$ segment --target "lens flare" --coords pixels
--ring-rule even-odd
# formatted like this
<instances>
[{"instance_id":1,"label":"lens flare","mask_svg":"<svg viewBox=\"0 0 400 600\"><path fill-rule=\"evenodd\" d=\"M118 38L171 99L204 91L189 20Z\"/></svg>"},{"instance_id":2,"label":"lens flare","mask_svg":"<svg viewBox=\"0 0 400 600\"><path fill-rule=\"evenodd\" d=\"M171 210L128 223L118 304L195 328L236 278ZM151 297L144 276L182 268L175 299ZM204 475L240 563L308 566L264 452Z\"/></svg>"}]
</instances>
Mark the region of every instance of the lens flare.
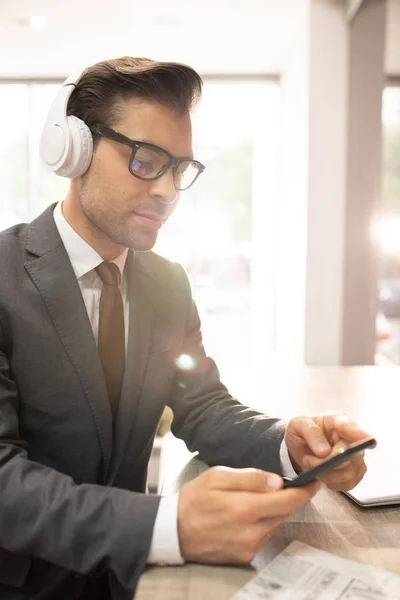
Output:
<instances>
[{"instance_id":1,"label":"lens flare","mask_svg":"<svg viewBox=\"0 0 400 600\"><path fill-rule=\"evenodd\" d=\"M176 358L175 363L178 368L183 371L190 371L196 368L196 362L193 358L188 355L184 354L183 354Z\"/></svg>"}]
</instances>

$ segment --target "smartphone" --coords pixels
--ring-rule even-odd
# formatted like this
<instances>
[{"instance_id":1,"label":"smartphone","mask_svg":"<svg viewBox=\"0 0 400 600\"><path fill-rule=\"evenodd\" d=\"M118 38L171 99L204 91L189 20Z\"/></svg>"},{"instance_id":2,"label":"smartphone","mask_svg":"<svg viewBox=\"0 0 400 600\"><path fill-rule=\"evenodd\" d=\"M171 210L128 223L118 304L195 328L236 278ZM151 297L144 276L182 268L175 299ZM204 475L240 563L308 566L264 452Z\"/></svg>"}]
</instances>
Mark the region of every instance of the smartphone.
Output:
<instances>
[{"instance_id":1,"label":"smartphone","mask_svg":"<svg viewBox=\"0 0 400 600\"><path fill-rule=\"evenodd\" d=\"M351 444L343 451L324 461L317 466L301 474L296 478L292 479L288 478L284 478L284 488L300 487L305 485L318 478L322 474L336 467L350 458L367 448L375 447L377 442L376 442L375 438L367 438L365 440Z\"/></svg>"}]
</instances>

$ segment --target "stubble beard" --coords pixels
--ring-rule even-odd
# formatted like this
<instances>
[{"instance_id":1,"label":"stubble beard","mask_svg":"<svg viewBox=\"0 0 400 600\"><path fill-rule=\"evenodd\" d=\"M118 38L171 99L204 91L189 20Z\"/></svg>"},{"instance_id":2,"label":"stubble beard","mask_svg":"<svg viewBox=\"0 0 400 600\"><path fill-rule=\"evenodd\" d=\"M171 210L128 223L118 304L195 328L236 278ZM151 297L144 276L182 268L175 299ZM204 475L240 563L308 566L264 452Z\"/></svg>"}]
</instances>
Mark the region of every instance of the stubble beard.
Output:
<instances>
[{"instance_id":1,"label":"stubble beard","mask_svg":"<svg viewBox=\"0 0 400 600\"><path fill-rule=\"evenodd\" d=\"M157 232L149 231L148 235L144 232L136 232L127 230L126 222L121 224L122 217L118 219L103 207L105 203L99 201L101 196L90 194L85 181L80 191L79 200L82 211L90 224L95 237L106 236L115 243L126 248L138 251L148 251L153 248L157 239ZM99 200L92 201L95 196Z\"/></svg>"}]
</instances>

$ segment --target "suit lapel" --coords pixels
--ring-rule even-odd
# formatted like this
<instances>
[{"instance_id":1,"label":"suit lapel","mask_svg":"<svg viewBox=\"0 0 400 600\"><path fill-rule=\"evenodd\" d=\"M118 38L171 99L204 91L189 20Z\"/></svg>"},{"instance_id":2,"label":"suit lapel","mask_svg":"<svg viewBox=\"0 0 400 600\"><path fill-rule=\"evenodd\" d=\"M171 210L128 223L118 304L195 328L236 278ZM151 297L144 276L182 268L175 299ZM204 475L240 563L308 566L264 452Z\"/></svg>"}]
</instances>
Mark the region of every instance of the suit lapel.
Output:
<instances>
[{"instance_id":1,"label":"suit lapel","mask_svg":"<svg viewBox=\"0 0 400 600\"><path fill-rule=\"evenodd\" d=\"M153 305L149 298L146 288L144 277L140 270L140 262L139 255L129 251L126 265L128 281L129 315L128 349L123 386L117 416L114 450L107 479L107 484L111 485L115 479L131 435L138 407L143 377L148 357L153 323L154 312Z\"/></svg>"},{"instance_id":2,"label":"suit lapel","mask_svg":"<svg viewBox=\"0 0 400 600\"><path fill-rule=\"evenodd\" d=\"M112 449L112 418L103 373L90 323L80 289L67 254L57 230L53 217L54 204L32 223L27 236L26 249L31 255L24 266L41 295L62 343L74 367L91 410L98 435L104 462L104 474L108 470Z\"/></svg>"}]
</instances>

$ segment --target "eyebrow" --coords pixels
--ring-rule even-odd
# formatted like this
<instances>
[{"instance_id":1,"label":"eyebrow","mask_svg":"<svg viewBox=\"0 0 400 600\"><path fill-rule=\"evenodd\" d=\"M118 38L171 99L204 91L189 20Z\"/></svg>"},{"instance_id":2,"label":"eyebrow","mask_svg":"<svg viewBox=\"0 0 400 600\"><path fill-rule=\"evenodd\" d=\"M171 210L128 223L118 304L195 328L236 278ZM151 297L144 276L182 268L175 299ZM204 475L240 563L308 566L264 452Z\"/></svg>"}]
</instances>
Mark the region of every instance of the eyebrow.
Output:
<instances>
[{"instance_id":1,"label":"eyebrow","mask_svg":"<svg viewBox=\"0 0 400 600\"><path fill-rule=\"evenodd\" d=\"M187 154L181 155L182 156L177 156L162 146L153 142L154 141L145 140L141 140L135 139L136 142L140 143L149 144L156 147L165 152L166 152L174 158L184 158L194 160L196 160L193 155L192 151ZM130 138L126 138L130 140L132 139ZM123 136L126 137L128 136Z\"/></svg>"},{"instance_id":2,"label":"eyebrow","mask_svg":"<svg viewBox=\"0 0 400 600\"><path fill-rule=\"evenodd\" d=\"M181 156L177 156L172 153L168 150L157 144L152 141L140 139L133 139L129 137L121 132L105 126L101 126L106 130L112 131L112 132L117 134L129 142L134 142L152 145L167 153L173 157L178 159L182 158L186 158L192 160L196 160L193 155L193 152L191 151L187 154Z\"/></svg>"}]
</instances>

